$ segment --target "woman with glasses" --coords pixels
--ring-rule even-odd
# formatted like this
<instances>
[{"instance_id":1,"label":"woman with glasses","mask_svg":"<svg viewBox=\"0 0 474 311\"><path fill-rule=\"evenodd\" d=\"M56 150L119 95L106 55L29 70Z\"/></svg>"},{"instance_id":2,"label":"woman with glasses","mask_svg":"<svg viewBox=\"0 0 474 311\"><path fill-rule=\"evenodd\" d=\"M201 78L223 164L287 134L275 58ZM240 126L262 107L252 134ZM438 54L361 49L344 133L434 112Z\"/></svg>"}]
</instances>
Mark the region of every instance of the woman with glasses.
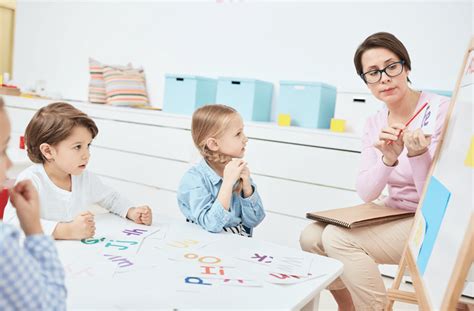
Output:
<instances>
[{"instance_id":1,"label":"woman with glasses","mask_svg":"<svg viewBox=\"0 0 474 311\"><path fill-rule=\"evenodd\" d=\"M362 140L361 164L356 183L357 192L364 201L406 210L416 210L440 135L449 103L449 98L426 92L414 90L410 86L411 60L405 47L393 34L381 32L372 35L365 39L355 52L354 61L357 73L375 97L385 103L385 108L367 120ZM344 263L344 273L328 287L336 300L340 310L382 310L387 303L386 290L378 268L378 264L398 264L410 233L413 217L353 229L348 229L316 222L307 226L300 236L300 243L303 250L328 256L339 260ZM411 126L405 127L407 122L425 102L439 106L435 130L432 136L425 136L421 129L416 129ZM389 197L381 198L381 193L387 185Z\"/></svg>"}]
</instances>

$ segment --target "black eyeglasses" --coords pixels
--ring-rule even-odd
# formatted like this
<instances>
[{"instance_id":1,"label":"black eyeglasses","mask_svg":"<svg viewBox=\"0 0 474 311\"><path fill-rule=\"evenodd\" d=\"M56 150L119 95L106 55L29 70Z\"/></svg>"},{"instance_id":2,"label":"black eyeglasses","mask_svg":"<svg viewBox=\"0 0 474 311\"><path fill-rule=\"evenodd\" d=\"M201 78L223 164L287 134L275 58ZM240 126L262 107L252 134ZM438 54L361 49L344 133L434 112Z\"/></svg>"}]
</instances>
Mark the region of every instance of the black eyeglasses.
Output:
<instances>
[{"instance_id":1,"label":"black eyeglasses","mask_svg":"<svg viewBox=\"0 0 474 311\"><path fill-rule=\"evenodd\" d=\"M366 83L371 84L378 83L381 79L384 72L387 76L391 77L395 77L401 74L403 70L403 68L405 61L401 60L397 62L394 62L385 67L385 68L377 70L371 70L367 72L360 75L361 77Z\"/></svg>"}]
</instances>

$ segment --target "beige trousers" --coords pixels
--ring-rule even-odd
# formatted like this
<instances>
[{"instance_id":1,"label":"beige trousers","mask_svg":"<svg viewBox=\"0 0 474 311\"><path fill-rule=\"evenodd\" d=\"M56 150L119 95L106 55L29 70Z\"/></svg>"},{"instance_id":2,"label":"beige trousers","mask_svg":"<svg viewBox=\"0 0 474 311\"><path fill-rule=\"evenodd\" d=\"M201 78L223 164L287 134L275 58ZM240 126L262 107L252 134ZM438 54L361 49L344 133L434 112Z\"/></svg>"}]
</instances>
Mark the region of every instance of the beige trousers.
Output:
<instances>
[{"instance_id":1,"label":"beige trousers","mask_svg":"<svg viewBox=\"0 0 474 311\"><path fill-rule=\"evenodd\" d=\"M316 222L309 225L302 232L300 238L300 244L303 250L337 259L345 265L341 276L328 286L329 291L347 288L351 294L356 310L383 310L387 302L386 290L378 268L378 264L398 264L409 236L414 217L407 218L381 224L351 229Z\"/></svg>"}]
</instances>

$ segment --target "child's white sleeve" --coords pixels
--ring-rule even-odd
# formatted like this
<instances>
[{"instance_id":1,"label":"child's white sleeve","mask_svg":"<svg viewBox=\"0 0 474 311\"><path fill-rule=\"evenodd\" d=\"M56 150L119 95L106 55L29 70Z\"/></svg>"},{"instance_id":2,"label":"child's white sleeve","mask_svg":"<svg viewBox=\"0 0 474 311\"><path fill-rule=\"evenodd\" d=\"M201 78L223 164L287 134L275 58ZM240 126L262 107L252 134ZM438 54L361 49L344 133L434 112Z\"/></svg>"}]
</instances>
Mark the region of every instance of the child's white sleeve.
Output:
<instances>
[{"instance_id":1,"label":"child's white sleeve","mask_svg":"<svg viewBox=\"0 0 474 311\"><path fill-rule=\"evenodd\" d=\"M9 201L5 209L5 219L4 217L5 222L20 227L20 221L16 213L16 210ZM32 174L27 174L30 172L26 172L19 175L15 183L16 185L21 181L26 180L30 180L33 185L38 193L38 197L40 194L40 183L37 177ZM58 224L58 222L53 220L48 220L41 218L40 220L43 231L45 235L53 235L54 230ZM40 206L40 210L48 207L44 206Z\"/></svg>"},{"instance_id":2,"label":"child's white sleeve","mask_svg":"<svg viewBox=\"0 0 474 311\"><path fill-rule=\"evenodd\" d=\"M41 227L42 225L43 233L46 235L52 236L53 233L58 223L59 222L42 219L40 219ZM9 218L5 220L5 223L8 223L17 227L20 228L20 223L16 213L16 209L9 204Z\"/></svg>"},{"instance_id":3,"label":"child's white sleeve","mask_svg":"<svg viewBox=\"0 0 474 311\"><path fill-rule=\"evenodd\" d=\"M43 229L43 231L45 235L53 235L53 233L55 229L59 222L50 220L40 219L41 225Z\"/></svg>"},{"instance_id":4,"label":"child's white sleeve","mask_svg":"<svg viewBox=\"0 0 474 311\"><path fill-rule=\"evenodd\" d=\"M16 209L12 205L9 201L5 209L4 221L11 224L20 227L19 220L16 213ZM56 227L59 222L45 219L41 218L40 221L43 231L45 235L52 235ZM21 181L26 180L30 180L35 188L39 195L40 189L39 181L35 175L24 175L20 174L17 179L15 185ZM45 206L40 206L40 210L48 207ZM40 201L41 203L41 198Z\"/></svg>"},{"instance_id":5,"label":"child's white sleeve","mask_svg":"<svg viewBox=\"0 0 474 311\"><path fill-rule=\"evenodd\" d=\"M88 188L90 189L90 193L92 202L100 205L113 213L125 218L129 209L134 206L128 199L112 188L104 184L97 175L89 172L89 183Z\"/></svg>"}]
</instances>

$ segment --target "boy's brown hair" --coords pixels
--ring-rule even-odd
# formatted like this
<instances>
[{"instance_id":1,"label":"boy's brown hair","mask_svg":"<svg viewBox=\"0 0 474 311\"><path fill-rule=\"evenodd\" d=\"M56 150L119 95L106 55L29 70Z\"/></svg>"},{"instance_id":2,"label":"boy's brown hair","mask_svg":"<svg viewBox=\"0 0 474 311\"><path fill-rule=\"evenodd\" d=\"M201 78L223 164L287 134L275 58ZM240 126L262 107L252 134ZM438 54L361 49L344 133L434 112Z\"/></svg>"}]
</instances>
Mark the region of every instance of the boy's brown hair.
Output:
<instances>
[{"instance_id":1,"label":"boy's brown hair","mask_svg":"<svg viewBox=\"0 0 474 311\"><path fill-rule=\"evenodd\" d=\"M3 97L0 97L0 110L2 110L4 106L4 102Z\"/></svg>"},{"instance_id":2,"label":"boy's brown hair","mask_svg":"<svg viewBox=\"0 0 474 311\"><path fill-rule=\"evenodd\" d=\"M98 129L94 121L86 114L69 104L62 102L56 102L44 107L37 111L29 123L25 131L25 141L28 156L33 163L44 163L46 160L40 149L40 145L44 143L51 145L55 145L66 139L71 133L74 127L79 126L84 127L90 131L93 139L98 135Z\"/></svg>"}]
</instances>

